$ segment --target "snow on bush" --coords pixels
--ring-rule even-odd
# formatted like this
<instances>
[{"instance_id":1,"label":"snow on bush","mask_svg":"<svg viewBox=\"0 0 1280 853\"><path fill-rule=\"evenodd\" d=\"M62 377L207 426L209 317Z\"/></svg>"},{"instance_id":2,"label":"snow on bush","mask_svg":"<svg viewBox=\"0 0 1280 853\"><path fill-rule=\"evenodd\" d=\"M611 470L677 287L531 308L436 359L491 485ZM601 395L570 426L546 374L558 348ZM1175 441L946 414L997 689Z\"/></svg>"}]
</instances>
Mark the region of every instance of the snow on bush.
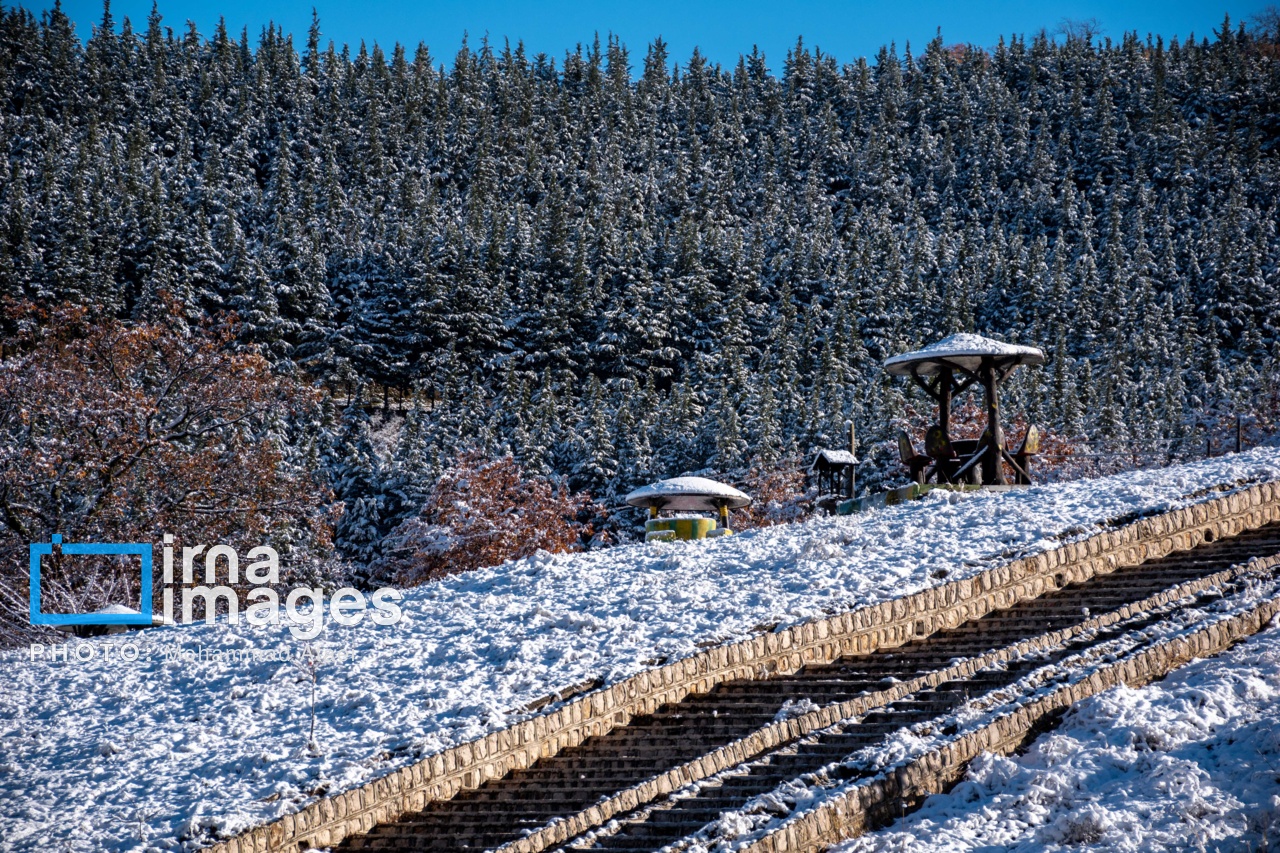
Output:
<instances>
[{"instance_id":1,"label":"snow on bush","mask_svg":"<svg viewBox=\"0 0 1280 853\"><path fill-rule=\"evenodd\" d=\"M740 479L739 486L754 499L749 507L733 511L731 527L739 531L799 521L811 512L813 495L805 491L805 478L804 459L790 458L780 461L771 469L754 468L745 476Z\"/></svg>"},{"instance_id":2,"label":"snow on bush","mask_svg":"<svg viewBox=\"0 0 1280 853\"><path fill-rule=\"evenodd\" d=\"M540 551L556 553L578 550L593 537L591 525L580 520L580 516L590 519L602 511L585 495L570 495L565 488L536 477L528 477L511 456L489 458L474 450L462 456L458 463L441 474L420 512L400 525L388 538L392 556L385 569L401 584L415 584L452 574L530 556Z\"/></svg>"}]
</instances>

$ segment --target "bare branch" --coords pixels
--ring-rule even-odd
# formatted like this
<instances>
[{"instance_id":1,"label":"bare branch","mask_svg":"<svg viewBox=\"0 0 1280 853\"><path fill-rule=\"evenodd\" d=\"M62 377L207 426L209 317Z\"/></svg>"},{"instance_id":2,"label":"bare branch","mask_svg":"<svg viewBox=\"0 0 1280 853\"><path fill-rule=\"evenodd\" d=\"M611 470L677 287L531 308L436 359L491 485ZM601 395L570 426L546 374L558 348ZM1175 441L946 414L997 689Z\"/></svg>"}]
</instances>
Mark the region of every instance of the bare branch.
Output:
<instances>
[{"instance_id":1,"label":"bare branch","mask_svg":"<svg viewBox=\"0 0 1280 853\"><path fill-rule=\"evenodd\" d=\"M1103 35L1105 31L1100 21L1095 16L1085 19L1063 18L1055 28L1054 33L1066 37L1068 41L1077 40L1090 45L1094 39Z\"/></svg>"}]
</instances>

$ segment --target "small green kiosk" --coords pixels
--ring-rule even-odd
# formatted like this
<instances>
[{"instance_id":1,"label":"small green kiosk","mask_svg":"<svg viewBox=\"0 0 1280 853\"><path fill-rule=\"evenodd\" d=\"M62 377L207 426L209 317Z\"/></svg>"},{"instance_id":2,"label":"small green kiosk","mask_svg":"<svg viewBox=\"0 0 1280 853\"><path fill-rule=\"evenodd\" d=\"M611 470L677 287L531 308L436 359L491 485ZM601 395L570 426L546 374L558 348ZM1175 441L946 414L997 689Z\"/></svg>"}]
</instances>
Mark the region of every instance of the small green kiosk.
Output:
<instances>
[{"instance_id":1,"label":"small green kiosk","mask_svg":"<svg viewBox=\"0 0 1280 853\"><path fill-rule=\"evenodd\" d=\"M693 540L733 534L728 525L729 510L750 506L751 498L734 487L702 477L679 477L661 481L635 490L624 498L628 505L649 509L649 518L646 524L646 541ZM700 513L714 513L714 517L706 517Z\"/></svg>"}]
</instances>

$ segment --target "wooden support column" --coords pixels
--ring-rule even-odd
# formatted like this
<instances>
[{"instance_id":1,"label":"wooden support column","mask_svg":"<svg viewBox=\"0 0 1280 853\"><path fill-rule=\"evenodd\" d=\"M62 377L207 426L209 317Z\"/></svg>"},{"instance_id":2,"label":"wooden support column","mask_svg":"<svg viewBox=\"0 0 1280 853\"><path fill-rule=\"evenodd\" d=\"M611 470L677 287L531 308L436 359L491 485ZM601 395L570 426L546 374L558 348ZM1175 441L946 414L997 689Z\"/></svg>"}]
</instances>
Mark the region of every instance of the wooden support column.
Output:
<instances>
[{"instance_id":1,"label":"wooden support column","mask_svg":"<svg viewBox=\"0 0 1280 853\"><path fill-rule=\"evenodd\" d=\"M941 366L939 373L938 394L937 398L939 406L939 426L946 443L950 445L950 409L952 400L953 380L953 370L948 366Z\"/></svg>"},{"instance_id":2,"label":"wooden support column","mask_svg":"<svg viewBox=\"0 0 1280 853\"><path fill-rule=\"evenodd\" d=\"M982 462L982 477L984 485L1007 485L1003 472L1002 457L1004 442L999 415L998 379L996 367L992 358L983 358L980 370L986 396L988 428L988 439Z\"/></svg>"},{"instance_id":3,"label":"wooden support column","mask_svg":"<svg viewBox=\"0 0 1280 853\"><path fill-rule=\"evenodd\" d=\"M847 483L844 496L849 499L854 498L855 482L855 464L851 463L848 467L847 476ZM854 421L850 419L849 434L849 447L851 458L856 459L857 442L856 441L856 425Z\"/></svg>"}]
</instances>

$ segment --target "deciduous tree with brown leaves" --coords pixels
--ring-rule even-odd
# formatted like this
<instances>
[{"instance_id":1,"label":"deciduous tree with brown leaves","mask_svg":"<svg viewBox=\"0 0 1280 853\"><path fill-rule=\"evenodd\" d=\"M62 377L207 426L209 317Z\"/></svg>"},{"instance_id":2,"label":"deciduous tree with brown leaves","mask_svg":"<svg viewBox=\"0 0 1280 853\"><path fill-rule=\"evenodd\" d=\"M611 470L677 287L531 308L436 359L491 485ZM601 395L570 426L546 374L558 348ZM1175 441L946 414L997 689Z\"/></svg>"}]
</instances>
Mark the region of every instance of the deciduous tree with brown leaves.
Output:
<instances>
[{"instance_id":1,"label":"deciduous tree with brown leaves","mask_svg":"<svg viewBox=\"0 0 1280 853\"><path fill-rule=\"evenodd\" d=\"M591 540L594 532L589 520L604 514L585 494L571 495L566 488L539 477L528 477L510 455L493 459L473 450L465 454L439 478L420 513L400 525L389 538L392 554L383 570L401 583L414 584L531 555L542 549L552 553L578 550Z\"/></svg>"},{"instance_id":2,"label":"deciduous tree with brown leaves","mask_svg":"<svg viewBox=\"0 0 1280 853\"><path fill-rule=\"evenodd\" d=\"M803 520L813 509L813 494L806 491L804 459L796 457L781 459L771 468L753 468L736 484L754 499L749 507L734 512L730 526L739 531Z\"/></svg>"},{"instance_id":3,"label":"deciduous tree with brown leaves","mask_svg":"<svg viewBox=\"0 0 1280 853\"><path fill-rule=\"evenodd\" d=\"M307 462L305 434L318 422L319 398L300 382L273 374L266 360L253 349L237 345L234 324L143 323L127 325L73 308L47 312L28 306L15 311L17 333L4 340L0 365L0 635L13 641L27 631L27 546L60 532L66 541L159 543L165 532L186 543L226 543L239 549L270 542L281 554L286 568L323 556L328 551L327 491ZM126 590L138 601L137 568L106 559L95 564L54 554L42 567L42 610L85 613L120 600Z\"/></svg>"}]
</instances>

